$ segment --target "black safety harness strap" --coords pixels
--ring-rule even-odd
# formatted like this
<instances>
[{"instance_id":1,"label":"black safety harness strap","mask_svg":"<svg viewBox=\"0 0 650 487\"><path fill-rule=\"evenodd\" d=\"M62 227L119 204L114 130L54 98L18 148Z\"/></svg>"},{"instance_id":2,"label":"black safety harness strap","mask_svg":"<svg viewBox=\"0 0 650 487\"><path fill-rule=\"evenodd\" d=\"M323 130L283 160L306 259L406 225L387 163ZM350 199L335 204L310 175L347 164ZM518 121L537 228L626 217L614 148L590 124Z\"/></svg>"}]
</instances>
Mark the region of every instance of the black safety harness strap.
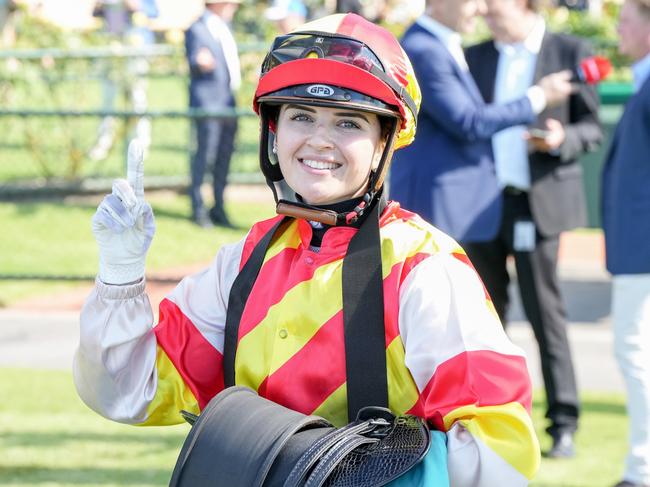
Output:
<instances>
[{"instance_id":1,"label":"black safety harness strap","mask_svg":"<svg viewBox=\"0 0 650 487\"><path fill-rule=\"evenodd\" d=\"M279 220L264 236L257 244L235 280L231 289L229 296L224 339L223 363L225 387L235 386L235 359L238 342L239 326L246 303L251 292L263 263L265 255L276 232L289 218L285 217Z\"/></svg>"},{"instance_id":2,"label":"black safety harness strap","mask_svg":"<svg viewBox=\"0 0 650 487\"><path fill-rule=\"evenodd\" d=\"M344 332L345 343L348 414L349 421L354 420L359 410L367 406L388 407L388 401L382 265L379 229L379 216L385 205L382 198L371 208L356 234L352 238L343 261L342 278ZM224 381L226 388L235 385L235 360L240 321L247 301L263 263L268 248L279 228L290 219L285 217L276 224L257 244L246 263L234 282L229 296L224 343Z\"/></svg>"},{"instance_id":3,"label":"black safety harness strap","mask_svg":"<svg viewBox=\"0 0 650 487\"><path fill-rule=\"evenodd\" d=\"M383 200L379 200L373 207L350 242L343 264L342 274L344 334L345 343L348 410L349 421L353 421L361 409L368 406L388 407L388 398L382 266L379 227L379 215Z\"/></svg>"}]
</instances>

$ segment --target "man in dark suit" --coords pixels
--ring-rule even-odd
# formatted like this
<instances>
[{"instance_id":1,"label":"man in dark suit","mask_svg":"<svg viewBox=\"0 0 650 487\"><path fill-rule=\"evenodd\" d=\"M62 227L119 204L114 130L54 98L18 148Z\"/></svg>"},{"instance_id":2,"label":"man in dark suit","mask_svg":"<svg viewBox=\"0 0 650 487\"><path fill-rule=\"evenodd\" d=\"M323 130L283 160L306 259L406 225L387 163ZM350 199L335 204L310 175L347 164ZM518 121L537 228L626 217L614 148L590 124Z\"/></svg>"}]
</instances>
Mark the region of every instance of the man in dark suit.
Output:
<instances>
[{"instance_id":1,"label":"man in dark suit","mask_svg":"<svg viewBox=\"0 0 650 487\"><path fill-rule=\"evenodd\" d=\"M473 30L476 16L482 12L482 1L468 0L428 0L426 11L405 33L402 39L402 45L409 57L422 90L422 101L418 119L418 134L413 143L395 154L389 180L390 197L421 216L456 239L462 241L487 240L495 236L501 216L501 189L496 178L492 156L491 136L509 126L532 123L546 105L560 103L571 93L568 73L553 74L546 77L520 97L505 104L486 104L468 70L461 45L460 32L466 33Z\"/></svg>"},{"instance_id":2,"label":"man in dark suit","mask_svg":"<svg viewBox=\"0 0 650 487\"><path fill-rule=\"evenodd\" d=\"M602 182L602 219L606 242L606 254L607 268L612 275L612 316L616 357L625 380L629 421L629 446L623 479L616 487L650 487L650 244L650 127L650 0L626 0L621 10L618 30L620 39L619 52L632 58L635 93L626 105L623 115L616 129L605 163Z\"/></svg>"},{"instance_id":3,"label":"man in dark suit","mask_svg":"<svg viewBox=\"0 0 650 487\"><path fill-rule=\"evenodd\" d=\"M578 425L579 402L566 327L566 314L560 293L557 272L557 261L560 232L586 225L586 210L581 167L577 159L586 151L595 149L601 141L602 133L598 118L598 96L594 87L581 84L565 103L547 109L538 117L537 130L519 126L495 135L492 140L496 175L503 200L499 225L494 235L487 239L468 239L462 243L468 255L482 277L500 317L505 320L508 303L508 285L510 280L506 265L507 256L514 256L522 302L538 343L547 399L546 415L551 424L547 429L554 442L546 455L550 457L571 457L575 452L573 437ZM487 0L486 21L495 39L467 49L466 54L470 70L486 102L507 103L544 75L560 70L574 68L592 52L586 43L574 37L548 32L542 17L536 14L536 0Z\"/></svg>"},{"instance_id":4,"label":"man in dark suit","mask_svg":"<svg viewBox=\"0 0 650 487\"><path fill-rule=\"evenodd\" d=\"M236 45L229 27L241 0L205 0L205 10L202 16L191 25L185 34L185 44L191 79L189 89L190 107L212 111L235 108L234 92L240 85L240 68ZM215 224L228 227L232 227L224 208L223 196L237 129L237 118L198 118L194 125L196 140L196 148L191 160L191 180L190 195L192 207L192 220L201 226L209 227ZM214 200L214 205L209 211L205 209L200 190L207 166L212 168L212 185Z\"/></svg>"}]
</instances>

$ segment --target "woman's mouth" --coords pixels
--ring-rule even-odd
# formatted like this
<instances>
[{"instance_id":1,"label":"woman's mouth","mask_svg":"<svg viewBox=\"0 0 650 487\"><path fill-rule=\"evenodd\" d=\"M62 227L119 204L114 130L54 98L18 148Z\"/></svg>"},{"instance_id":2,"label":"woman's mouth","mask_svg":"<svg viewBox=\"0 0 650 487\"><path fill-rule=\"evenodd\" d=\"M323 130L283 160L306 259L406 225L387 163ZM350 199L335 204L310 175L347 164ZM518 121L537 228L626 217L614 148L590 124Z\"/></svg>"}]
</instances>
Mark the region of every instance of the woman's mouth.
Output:
<instances>
[{"instance_id":1,"label":"woman's mouth","mask_svg":"<svg viewBox=\"0 0 650 487\"><path fill-rule=\"evenodd\" d=\"M299 162L305 165L310 168L317 170L334 170L339 168L342 165L334 162L320 161L308 159L299 159Z\"/></svg>"}]
</instances>

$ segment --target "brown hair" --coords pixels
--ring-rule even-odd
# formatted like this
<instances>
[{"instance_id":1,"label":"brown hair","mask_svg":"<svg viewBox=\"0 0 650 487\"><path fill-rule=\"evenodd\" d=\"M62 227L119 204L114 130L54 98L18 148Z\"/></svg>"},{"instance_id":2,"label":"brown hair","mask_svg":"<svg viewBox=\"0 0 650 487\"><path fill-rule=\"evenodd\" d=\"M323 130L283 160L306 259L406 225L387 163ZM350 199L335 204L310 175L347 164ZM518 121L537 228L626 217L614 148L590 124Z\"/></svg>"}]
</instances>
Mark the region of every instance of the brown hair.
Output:
<instances>
[{"instance_id":1,"label":"brown hair","mask_svg":"<svg viewBox=\"0 0 650 487\"><path fill-rule=\"evenodd\" d=\"M538 0L527 0L527 8L532 11L535 12L536 12L539 10L540 6L540 1Z\"/></svg>"},{"instance_id":2,"label":"brown hair","mask_svg":"<svg viewBox=\"0 0 650 487\"><path fill-rule=\"evenodd\" d=\"M636 4L639 10L642 14L648 18L650 18L650 0L630 0Z\"/></svg>"},{"instance_id":3,"label":"brown hair","mask_svg":"<svg viewBox=\"0 0 650 487\"><path fill-rule=\"evenodd\" d=\"M558 2L551 0L527 0L526 5L527 9L534 12L538 12L542 10L545 10L549 8L553 8Z\"/></svg>"}]
</instances>

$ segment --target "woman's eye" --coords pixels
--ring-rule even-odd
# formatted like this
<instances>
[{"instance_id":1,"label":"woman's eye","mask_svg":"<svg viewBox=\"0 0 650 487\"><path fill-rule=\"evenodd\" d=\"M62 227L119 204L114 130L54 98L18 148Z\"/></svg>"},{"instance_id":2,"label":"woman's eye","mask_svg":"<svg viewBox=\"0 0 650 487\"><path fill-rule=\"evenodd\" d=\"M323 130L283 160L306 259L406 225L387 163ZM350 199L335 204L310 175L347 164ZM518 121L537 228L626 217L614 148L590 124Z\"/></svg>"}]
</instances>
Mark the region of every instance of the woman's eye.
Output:
<instances>
[{"instance_id":1,"label":"woman's eye","mask_svg":"<svg viewBox=\"0 0 650 487\"><path fill-rule=\"evenodd\" d=\"M361 128L359 124L353 121L349 120L343 120L345 121L341 121L339 125L344 128L349 129L356 129Z\"/></svg>"},{"instance_id":2,"label":"woman's eye","mask_svg":"<svg viewBox=\"0 0 650 487\"><path fill-rule=\"evenodd\" d=\"M312 119L307 114L301 113L297 113L293 115L289 118L293 121L309 121Z\"/></svg>"}]
</instances>

